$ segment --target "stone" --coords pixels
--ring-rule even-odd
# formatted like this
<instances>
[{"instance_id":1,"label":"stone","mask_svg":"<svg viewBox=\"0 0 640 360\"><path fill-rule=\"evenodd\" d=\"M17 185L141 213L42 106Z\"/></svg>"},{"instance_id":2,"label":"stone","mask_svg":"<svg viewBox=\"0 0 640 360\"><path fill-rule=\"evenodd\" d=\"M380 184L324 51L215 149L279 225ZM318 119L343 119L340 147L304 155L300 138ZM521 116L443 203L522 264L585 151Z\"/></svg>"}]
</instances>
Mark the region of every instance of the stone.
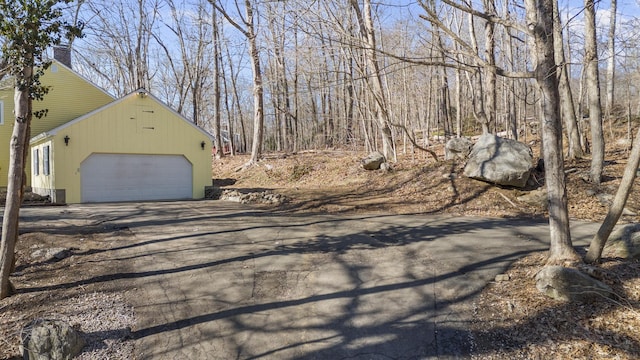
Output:
<instances>
[{"instance_id":1,"label":"stone","mask_svg":"<svg viewBox=\"0 0 640 360\"><path fill-rule=\"evenodd\" d=\"M453 138L448 141L445 146L445 160L462 159L466 159L469 154L470 154L473 144L470 139L464 138Z\"/></svg>"},{"instance_id":2,"label":"stone","mask_svg":"<svg viewBox=\"0 0 640 360\"><path fill-rule=\"evenodd\" d=\"M71 256L71 250L68 248L57 247L55 248L50 248L40 249L36 250L30 255L31 259L36 259L42 262L59 261L70 256Z\"/></svg>"},{"instance_id":3,"label":"stone","mask_svg":"<svg viewBox=\"0 0 640 360\"><path fill-rule=\"evenodd\" d=\"M530 191L524 194L515 198L520 202L545 209L549 208L548 207L548 196L546 187L540 187L540 188Z\"/></svg>"},{"instance_id":4,"label":"stone","mask_svg":"<svg viewBox=\"0 0 640 360\"><path fill-rule=\"evenodd\" d=\"M491 134L483 134L475 145L474 145L464 169L464 175L471 178L503 186L525 187L529 178L532 168L533 154L530 147L523 143L515 140L501 138Z\"/></svg>"},{"instance_id":5,"label":"stone","mask_svg":"<svg viewBox=\"0 0 640 360\"><path fill-rule=\"evenodd\" d=\"M380 170L382 170L386 172L391 172L393 170L390 164L386 162L382 162L384 163L380 164Z\"/></svg>"},{"instance_id":6,"label":"stone","mask_svg":"<svg viewBox=\"0 0 640 360\"><path fill-rule=\"evenodd\" d=\"M381 164L385 162L386 160L383 154L377 151L370 153L368 156L361 160L362 167L366 170L376 170L380 169Z\"/></svg>"},{"instance_id":7,"label":"stone","mask_svg":"<svg viewBox=\"0 0 640 360\"><path fill-rule=\"evenodd\" d=\"M28 324L22 331L22 342L21 347L24 360L68 360L73 358L79 354L84 346L85 342L78 331L72 328L68 323L59 320L39 319Z\"/></svg>"},{"instance_id":8,"label":"stone","mask_svg":"<svg viewBox=\"0 0 640 360\"><path fill-rule=\"evenodd\" d=\"M627 224L614 230L608 239L603 250L603 256L608 257L613 257L627 259L640 259L640 224Z\"/></svg>"},{"instance_id":9,"label":"stone","mask_svg":"<svg viewBox=\"0 0 640 360\"><path fill-rule=\"evenodd\" d=\"M581 302L596 301L611 297L613 293L612 289L608 286L600 281L576 269L559 266L545 266L535 277L537 289L547 296L559 301Z\"/></svg>"},{"instance_id":10,"label":"stone","mask_svg":"<svg viewBox=\"0 0 640 360\"><path fill-rule=\"evenodd\" d=\"M498 274L497 276L496 274L495 281L498 282L505 282L510 280L510 276L507 274Z\"/></svg>"}]
</instances>

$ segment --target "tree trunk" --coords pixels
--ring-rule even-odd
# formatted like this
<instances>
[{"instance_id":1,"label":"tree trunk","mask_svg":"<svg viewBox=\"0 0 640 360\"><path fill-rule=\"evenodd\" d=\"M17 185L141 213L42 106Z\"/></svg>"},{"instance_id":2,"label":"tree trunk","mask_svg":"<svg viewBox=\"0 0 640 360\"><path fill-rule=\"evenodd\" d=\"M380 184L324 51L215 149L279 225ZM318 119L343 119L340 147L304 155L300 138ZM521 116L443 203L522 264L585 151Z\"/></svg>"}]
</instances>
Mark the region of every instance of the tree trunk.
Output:
<instances>
[{"instance_id":1,"label":"tree trunk","mask_svg":"<svg viewBox=\"0 0 640 360\"><path fill-rule=\"evenodd\" d=\"M545 166L545 179L548 193L550 237L550 252L547 264L562 264L566 262L575 262L581 260L572 245L569 224L565 178L563 162L561 121L559 110L559 96L553 47L553 0L525 0L528 27L534 38L534 45L531 50L532 57L535 61L535 74L537 83L541 90L543 118L542 128L543 144L543 155Z\"/></svg>"},{"instance_id":2,"label":"tree trunk","mask_svg":"<svg viewBox=\"0 0 640 360\"><path fill-rule=\"evenodd\" d=\"M589 105L589 116L591 132L592 148L591 153L592 157L590 173L590 180L595 184L600 185L604 163L604 156L605 148L602 125L602 111L600 97L600 91L597 48L597 43L595 23L595 0L585 0L585 61L587 88Z\"/></svg>"},{"instance_id":3,"label":"tree trunk","mask_svg":"<svg viewBox=\"0 0 640 360\"><path fill-rule=\"evenodd\" d=\"M254 132L253 136L251 157L247 165L255 164L260 159L262 152L262 147L264 131L264 94L259 52L256 39L257 35L254 26L254 21L253 8L250 0L245 0L245 6L248 35L249 51L251 59L251 65L253 81L254 127Z\"/></svg>"},{"instance_id":4,"label":"tree trunk","mask_svg":"<svg viewBox=\"0 0 640 360\"><path fill-rule=\"evenodd\" d=\"M0 246L0 300L11 295L11 289L9 278L14 266L15 247L18 237L19 212L24 189L26 154L25 148L28 144L29 131L32 114L32 101L29 96L29 90L16 87L14 96L15 110L15 121L10 143L10 160L8 172L8 181L6 202L2 225L2 238ZM23 79L30 79L34 70L30 67L24 67L23 72ZM26 82L31 84L31 79Z\"/></svg>"},{"instance_id":5,"label":"tree trunk","mask_svg":"<svg viewBox=\"0 0 640 360\"><path fill-rule=\"evenodd\" d=\"M607 214L603 222L598 231L592 240L588 251L585 258L586 263L599 263L605 245L608 238L621 215L629 195L632 189L640 161L640 129L636 137L636 142L629 158L620 185Z\"/></svg>"},{"instance_id":6,"label":"tree trunk","mask_svg":"<svg viewBox=\"0 0 640 360\"><path fill-rule=\"evenodd\" d=\"M221 82L220 75L221 71L220 58L220 44L217 15L217 11L215 7L212 8L212 30L214 55L213 74L213 85L214 107L214 131L216 152L215 156L219 159L224 158L224 144L221 131L221 111L220 107L221 99ZM233 134L229 134L230 138Z\"/></svg>"},{"instance_id":7,"label":"tree trunk","mask_svg":"<svg viewBox=\"0 0 640 360\"><path fill-rule=\"evenodd\" d=\"M611 0L610 5L610 15L609 30L608 47L607 72L606 95L606 108L605 112L609 121L612 121L611 117L611 113L614 100L615 84L615 67L616 51L615 47L616 45L615 41L616 31L617 5L617 0Z\"/></svg>"},{"instance_id":8,"label":"tree trunk","mask_svg":"<svg viewBox=\"0 0 640 360\"><path fill-rule=\"evenodd\" d=\"M565 59L562 25L559 13L557 0L554 0L554 43L556 64L558 65L559 73L559 86L561 113L566 128L568 141L568 158L573 159L580 158L584 156L582 149L578 127L572 92L569 80L569 69Z\"/></svg>"},{"instance_id":9,"label":"tree trunk","mask_svg":"<svg viewBox=\"0 0 640 360\"><path fill-rule=\"evenodd\" d=\"M385 89L382 82L381 73L377 62L375 34L372 17L371 0L364 0L362 12L356 0L351 0L351 4L357 16L360 27L360 31L363 42L366 63L370 73L367 79L372 89L372 94L374 98L377 111L376 117L382 137L383 154L388 161L397 161L396 153L391 131L389 115L385 93Z\"/></svg>"},{"instance_id":10,"label":"tree trunk","mask_svg":"<svg viewBox=\"0 0 640 360\"><path fill-rule=\"evenodd\" d=\"M485 102L485 113L487 126L490 129L492 125L495 129L496 121L496 103L497 95L496 84L497 80L496 69L495 46L495 24L491 21L486 21L485 24L485 49L484 49L487 66L483 68L485 84L484 92ZM485 13L495 16L496 12L494 0L483 0L484 4Z\"/></svg>"}]
</instances>

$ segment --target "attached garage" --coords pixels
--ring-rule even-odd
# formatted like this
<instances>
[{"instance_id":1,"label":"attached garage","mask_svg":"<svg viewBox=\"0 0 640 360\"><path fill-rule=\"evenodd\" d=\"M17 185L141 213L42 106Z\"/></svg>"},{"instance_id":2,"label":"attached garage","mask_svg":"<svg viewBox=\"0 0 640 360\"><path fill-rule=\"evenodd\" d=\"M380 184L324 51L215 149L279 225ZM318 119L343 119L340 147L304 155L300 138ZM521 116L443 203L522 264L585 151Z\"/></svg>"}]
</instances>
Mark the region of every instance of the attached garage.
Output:
<instances>
[{"instance_id":1,"label":"attached garage","mask_svg":"<svg viewBox=\"0 0 640 360\"><path fill-rule=\"evenodd\" d=\"M192 165L183 155L151 155L129 154L93 154L82 162L80 169L81 177L81 202L97 202L186 199L192 198Z\"/></svg>"},{"instance_id":2,"label":"attached garage","mask_svg":"<svg viewBox=\"0 0 640 360\"><path fill-rule=\"evenodd\" d=\"M206 188L212 186L212 136L171 109L144 89L140 89L92 112L31 139L32 167L32 190L38 194L50 195L53 202L64 203L199 199L204 198Z\"/></svg>"}]
</instances>

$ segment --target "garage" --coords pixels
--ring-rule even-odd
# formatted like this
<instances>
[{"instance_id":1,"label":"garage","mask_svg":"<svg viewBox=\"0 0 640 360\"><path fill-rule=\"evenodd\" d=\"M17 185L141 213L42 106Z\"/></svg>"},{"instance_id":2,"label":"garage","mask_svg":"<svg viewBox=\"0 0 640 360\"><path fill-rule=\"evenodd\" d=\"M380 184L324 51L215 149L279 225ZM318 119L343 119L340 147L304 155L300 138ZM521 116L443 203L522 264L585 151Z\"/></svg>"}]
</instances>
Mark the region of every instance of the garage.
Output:
<instances>
[{"instance_id":1,"label":"garage","mask_svg":"<svg viewBox=\"0 0 640 360\"><path fill-rule=\"evenodd\" d=\"M81 202L103 202L126 201L191 199L193 192L192 164L182 155L115 154L92 154L82 162L80 167L81 179Z\"/></svg>"}]
</instances>

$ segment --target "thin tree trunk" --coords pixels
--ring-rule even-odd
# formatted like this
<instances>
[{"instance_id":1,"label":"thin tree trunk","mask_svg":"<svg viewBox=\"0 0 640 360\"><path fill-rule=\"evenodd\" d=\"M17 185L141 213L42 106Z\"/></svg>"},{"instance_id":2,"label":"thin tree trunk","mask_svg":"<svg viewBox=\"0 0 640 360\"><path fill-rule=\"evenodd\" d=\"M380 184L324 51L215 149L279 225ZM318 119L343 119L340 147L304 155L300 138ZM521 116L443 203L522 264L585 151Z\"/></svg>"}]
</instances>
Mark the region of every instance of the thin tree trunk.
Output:
<instances>
[{"instance_id":1,"label":"thin tree trunk","mask_svg":"<svg viewBox=\"0 0 640 360\"><path fill-rule=\"evenodd\" d=\"M578 127L572 92L569 81L569 68L565 60L565 57L562 27L561 21L559 13L557 0L554 0L554 40L555 56L559 71L559 86L561 113L566 128L568 141L568 159L573 159L580 158L584 156L582 149Z\"/></svg>"},{"instance_id":2,"label":"thin tree trunk","mask_svg":"<svg viewBox=\"0 0 640 360\"><path fill-rule=\"evenodd\" d=\"M220 44L217 15L217 11L215 7L212 8L212 23L214 58L213 75L214 109L214 130L216 153L216 158L220 159L224 157L224 145L221 130L221 112L220 105L221 101L220 70ZM194 92L194 98L196 96Z\"/></svg>"},{"instance_id":3,"label":"thin tree trunk","mask_svg":"<svg viewBox=\"0 0 640 360\"><path fill-rule=\"evenodd\" d=\"M631 154L629 158L619 187L613 201L605 218L598 231L592 240L588 251L585 258L586 263L599 263L605 245L613 229L620 217L632 188L640 162L640 129L636 138L636 143L633 147Z\"/></svg>"},{"instance_id":4,"label":"thin tree trunk","mask_svg":"<svg viewBox=\"0 0 640 360\"><path fill-rule=\"evenodd\" d=\"M598 64L597 41L595 23L595 0L585 0L585 60L587 87L589 104L589 116L591 132L592 148L592 157L590 173L590 180L595 184L600 184L604 165L604 156L605 148L602 124L602 111L600 97L600 89Z\"/></svg>"},{"instance_id":5,"label":"thin tree trunk","mask_svg":"<svg viewBox=\"0 0 640 360\"><path fill-rule=\"evenodd\" d=\"M617 0L610 0L610 16L609 27L608 50L609 56L607 60L607 73L606 96L606 108L605 112L610 122L611 120L611 114L614 101L615 85L615 67L616 51L615 47L616 45L615 38L616 34L617 4Z\"/></svg>"}]
</instances>

